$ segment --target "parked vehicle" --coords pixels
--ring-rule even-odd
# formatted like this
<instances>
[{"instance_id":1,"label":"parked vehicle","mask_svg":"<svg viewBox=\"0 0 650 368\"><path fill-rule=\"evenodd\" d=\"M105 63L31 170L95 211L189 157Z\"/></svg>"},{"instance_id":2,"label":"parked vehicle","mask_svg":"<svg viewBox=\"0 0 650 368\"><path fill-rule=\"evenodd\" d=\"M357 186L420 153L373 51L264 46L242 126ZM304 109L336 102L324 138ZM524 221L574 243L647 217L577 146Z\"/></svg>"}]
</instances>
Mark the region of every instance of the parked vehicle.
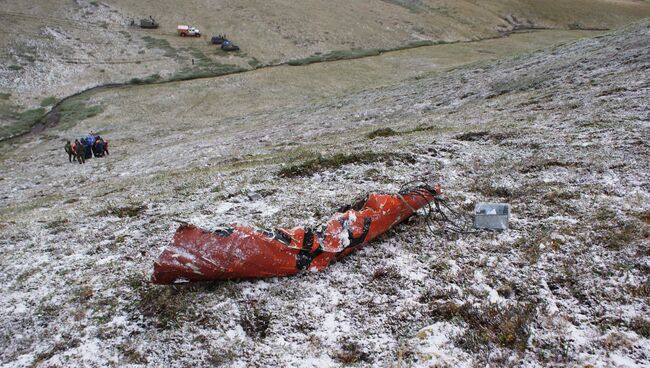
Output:
<instances>
[{"instance_id":1,"label":"parked vehicle","mask_svg":"<svg viewBox=\"0 0 650 368\"><path fill-rule=\"evenodd\" d=\"M192 26L186 25L178 25L177 28L177 32L181 37L192 36L197 37L201 37L201 33L199 29Z\"/></svg>"},{"instance_id":2,"label":"parked vehicle","mask_svg":"<svg viewBox=\"0 0 650 368\"><path fill-rule=\"evenodd\" d=\"M140 27L143 28L150 29L154 29L159 27L159 23L157 23L151 16L147 19L141 19L140 22Z\"/></svg>"},{"instance_id":3,"label":"parked vehicle","mask_svg":"<svg viewBox=\"0 0 650 368\"><path fill-rule=\"evenodd\" d=\"M221 44L225 41L227 40L225 35L220 35L216 36L213 36L211 39L211 43L216 45L220 45Z\"/></svg>"},{"instance_id":4,"label":"parked vehicle","mask_svg":"<svg viewBox=\"0 0 650 368\"><path fill-rule=\"evenodd\" d=\"M240 50L240 48L232 43L232 42L228 40L224 40L222 44L221 45L221 49L225 51L236 51Z\"/></svg>"}]
</instances>

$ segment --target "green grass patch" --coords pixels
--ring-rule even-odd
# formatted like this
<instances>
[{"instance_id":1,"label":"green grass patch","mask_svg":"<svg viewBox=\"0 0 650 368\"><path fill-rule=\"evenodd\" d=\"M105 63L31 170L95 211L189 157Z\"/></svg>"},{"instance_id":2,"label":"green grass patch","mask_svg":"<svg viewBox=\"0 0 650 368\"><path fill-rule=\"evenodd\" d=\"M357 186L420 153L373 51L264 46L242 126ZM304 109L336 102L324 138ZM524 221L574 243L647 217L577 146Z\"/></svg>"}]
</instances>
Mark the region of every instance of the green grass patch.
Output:
<instances>
[{"instance_id":1,"label":"green grass patch","mask_svg":"<svg viewBox=\"0 0 650 368\"><path fill-rule=\"evenodd\" d=\"M438 44L443 44L447 42L443 41L434 41L436 42L429 40L422 40L420 41L414 41L407 44L408 47L411 48L421 47L428 46L432 46Z\"/></svg>"},{"instance_id":2,"label":"green grass patch","mask_svg":"<svg viewBox=\"0 0 650 368\"><path fill-rule=\"evenodd\" d=\"M420 40L422 41L416 41L410 42L402 46L397 46L397 47L385 50L383 51L395 51L415 48L436 45L449 43L445 41Z\"/></svg>"},{"instance_id":3,"label":"green grass patch","mask_svg":"<svg viewBox=\"0 0 650 368\"><path fill-rule=\"evenodd\" d=\"M201 78L206 78L219 76L239 72L246 70L235 65L225 64L215 64L209 68L205 69L200 68L196 69L186 68L176 73L170 77L169 81L181 81L194 79Z\"/></svg>"},{"instance_id":4,"label":"green grass patch","mask_svg":"<svg viewBox=\"0 0 650 368\"><path fill-rule=\"evenodd\" d=\"M408 10L414 13L420 13L428 9L428 6L420 0L381 0L387 3L399 6Z\"/></svg>"},{"instance_id":5,"label":"green grass patch","mask_svg":"<svg viewBox=\"0 0 650 368\"><path fill-rule=\"evenodd\" d=\"M405 154L387 153L379 153L368 151L358 153L348 154L339 153L331 156L325 157L321 155L298 164L293 165L282 168L278 173L279 176L286 177L295 177L308 176L327 169L333 170L348 164L365 164L377 162L391 162L394 160L404 161L414 163L414 157Z\"/></svg>"},{"instance_id":6,"label":"green grass patch","mask_svg":"<svg viewBox=\"0 0 650 368\"><path fill-rule=\"evenodd\" d=\"M372 139L379 137L386 137L390 136L399 135L400 133L390 128L381 128L373 131L368 134L367 133L367 138Z\"/></svg>"},{"instance_id":7,"label":"green grass patch","mask_svg":"<svg viewBox=\"0 0 650 368\"><path fill-rule=\"evenodd\" d=\"M57 98L53 96L51 96L42 100L40 104L41 107L45 107L54 105L57 101Z\"/></svg>"},{"instance_id":8,"label":"green grass patch","mask_svg":"<svg viewBox=\"0 0 650 368\"><path fill-rule=\"evenodd\" d=\"M9 100L9 98L10 98L12 94L10 93L0 93L0 100Z\"/></svg>"},{"instance_id":9,"label":"green grass patch","mask_svg":"<svg viewBox=\"0 0 650 368\"><path fill-rule=\"evenodd\" d=\"M144 78L132 78L129 82L129 83L134 84L150 84L158 82L163 78L158 74L156 73Z\"/></svg>"},{"instance_id":10,"label":"green grass patch","mask_svg":"<svg viewBox=\"0 0 650 368\"><path fill-rule=\"evenodd\" d=\"M219 47L215 49L215 55L225 57L230 55L234 55L238 57L245 58L248 56L247 54L240 49L241 50L232 51L228 51L224 50Z\"/></svg>"},{"instance_id":11,"label":"green grass patch","mask_svg":"<svg viewBox=\"0 0 650 368\"><path fill-rule=\"evenodd\" d=\"M306 65L319 62L323 62L341 60L345 60L379 55L386 50L374 48L376 49L363 49L343 50L333 51L329 53L316 55L301 59L297 59L289 61L288 64L294 66Z\"/></svg>"},{"instance_id":12,"label":"green grass patch","mask_svg":"<svg viewBox=\"0 0 650 368\"><path fill-rule=\"evenodd\" d=\"M257 59L254 57L248 61L248 65L252 67L252 68L256 68L261 65L261 62Z\"/></svg>"},{"instance_id":13,"label":"green grass patch","mask_svg":"<svg viewBox=\"0 0 650 368\"><path fill-rule=\"evenodd\" d=\"M207 56L201 51L195 48L190 48L189 51L191 55L191 56L195 63L194 65L203 68L208 68L218 64Z\"/></svg>"},{"instance_id":14,"label":"green grass patch","mask_svg":"<svg viewBox=\"0 0 650 368\"><path fill-rule=\"evenodd\" d=\"M185 68L177 72L170 77L169 81L181 81L202 78L214 77L239 72L244 71L245 69L235 65L227 64L221 64L211 59L198 49L192 48L182 49L189 52L194 61L194 65Z\"/></svg>"},{"instance_id":15,"label":"green grass patch","mask_svg":"<svg viewBox=\"0 0 650 368\"><path fill-rule=\"evenodd\" d=\"M8 69L15 71L18 71L23 69L24 68L20 65L15 64L13 65L8 66Z\"/></svg>"},{"instance_id":16,"label":"green grass patch","mask_svg":"<svg viewBox=\"0 0 650 368\"><path fill-rule=\"evenodd\" d=\"M155 38L148 36L143 36L142 39L145 43L145 46L150 49L159 49L165 51L164 56L172 58L179 60L180 56L177 49L171 46L167 40Z\"/></svg>"},{"instance_id":17,"label":"green grass patch","mask_svg":"<svg viewBox=\"0 0 650 368\"><path fill-rule=\"evenodd\" d=\"M35 108L37 109L33 109L22 112L18 114L18 122L22 124L29 124L30 126L36 123L45 113L45 109L43 108Z\"/></svg>"},{"instance_id":18,"label":"green grass patch","mask_svg":"<svg viewBox=\"0 0 650 368\"><path fill-rule=\"evenodd\" d=\"M33 126L45 115L45 108L40 108L28 110L21 112L16 111L18 107L8 104L0 104L0 120L10 123L0 126L0 141L29 132Z\"/></svg>"},{"instance_id":19,"label":"green grass patch","mask_svg":"<svg viewBox=\"0 0 650 368\"><path fill-rule=\"evenodd\" d=\"M59 114L59 123L62 128L65 129L72 127L77 123L84 120L98 115L104 111L104 105L88 105L86 100L73 98L65 101L61 104Z\"/></svg>"},{"instance_id":20,"label":"green grass patch","mask_svg":"<svg viewBox=\"0 0 650 368\"><path fill-rule=\"evenodd\" d=\"M296 66L300 66L314 63L323 62L354 59L372 56L377 56L385 52L402 50L447 43L448 42L443 41L420 40L422 41L414 41L397 47L386 49L379 48L363 49L339 50L323 54L317 53L306 58L290 60L287 65Z\"/></svg>"},{"instance_id":21,"label":"green grass patch","mask_svg":"<svg viewBox=\"0 0 650 368\"><path fill-rule=\"evenodd\" d=\"M437 128L433 126L419 126L410 130L402 131L396 131L391 128L381 128L374 130L365 136L369 139L373 139L381 137L385 137L392 136L408 134L418 132L435 130Z\"/></svg>"}]
</instances>

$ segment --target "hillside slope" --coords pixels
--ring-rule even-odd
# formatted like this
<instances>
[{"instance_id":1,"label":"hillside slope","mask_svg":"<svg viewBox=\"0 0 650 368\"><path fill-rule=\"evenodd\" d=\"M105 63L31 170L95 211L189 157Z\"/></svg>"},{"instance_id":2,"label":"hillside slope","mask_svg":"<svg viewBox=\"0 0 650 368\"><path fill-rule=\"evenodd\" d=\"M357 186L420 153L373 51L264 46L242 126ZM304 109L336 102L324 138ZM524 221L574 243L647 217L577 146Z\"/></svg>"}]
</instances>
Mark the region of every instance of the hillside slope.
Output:
<instances>
[{"instance_id":1,"label":"hillside slope","mask_svg":"<svg viewBox=\"0 0 650 368\"><path fill-rule=\"evenodd\" d=\"M161 113L167 128L156 130L143 125L119 126L105 133L122 137L109 156L84 165L68 164L56 143L68 132L62 127L0 146L0 283L5 286L0 301L0 363L10 367L43 366L203 366L340 366L354 362L360 366L514 366L644 366L650 350L648 297L650 218L650 118L647 111L650 23L646 21L613 33L494 62L483 62L413 78L390 86L320 98L287 107L275 105L260 111L203 122L188 129L183 118L190 106L182 104ZM430 233L423 217L403 225L327 271L277 279L223 282L189 287L153 287L146 282L153 261L181 219L209 228L233 222L260 227L318 225L339 207L370 191L396 191L405 182L420 179L442 183L446 196L459 210L468 211L479 201L506 201L512 205L511 229L503 233L483 233L446 237ZM121 99L118 89L92 95L94 103ZM304 176L282 177L277 172L292 165L309 171ZM332 166L320 168L309 165L309 159L321 157ZM372 139L367 133L386 127L394 130ZM332 158L358 152L346 165Z\"/></svg>"},{"instance_id":2,"label":"hillside slope","mask_svg":"<svg viewBox=\"0 0 650 368\"><path fill-rule=\"evenodd\" d=\"M244 68L277 63L335 50L394 48L416 41L426 40L450 42L495 37L520 27L583 28L613 28L650 15L650 5L645 1L578 0L569 2L556 0L540 2L531 0L486 1L410 0L374 0L361 2L308 0L298 4L287 0L219 2L208 0L162 1L72 1L52 0L29 3L18 0L4 0L0 12L0 92L12 94L12 102L25 108L37 108L46 97L60 98L88 87L110 82L125 82L135 78L168 78L181 75L191 75L201 71L219 72L237 67ZM208 43L208 37L214 34L227 34L242 47L242 52L227 55ZM207 37L182 39L175 35L175 26L184 23L191 23L201 28ZM145 30L130 26L130 21L153 15L162 24L158 30Z\"/></svg>"}]
</instances>

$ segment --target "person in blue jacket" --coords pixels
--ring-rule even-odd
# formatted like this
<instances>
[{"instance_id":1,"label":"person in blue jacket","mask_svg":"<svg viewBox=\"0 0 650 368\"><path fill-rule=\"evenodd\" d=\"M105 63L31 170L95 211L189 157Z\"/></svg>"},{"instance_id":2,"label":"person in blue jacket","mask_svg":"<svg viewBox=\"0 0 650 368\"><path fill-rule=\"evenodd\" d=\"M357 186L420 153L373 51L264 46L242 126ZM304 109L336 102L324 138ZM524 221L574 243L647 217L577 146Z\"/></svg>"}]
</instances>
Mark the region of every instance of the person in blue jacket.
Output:
<instances>
[{"instance_id":1,"label":"person in blue jacket","mask_svg":"<svg viewBox=\"0 0 650 368\"><path fill-rule=\"evenodd\" d=\"M95 142L96 138L94 137L96 136L91 130L86 138L86 143L91 146L93 146Z\"/></svg>"}]
</instances>

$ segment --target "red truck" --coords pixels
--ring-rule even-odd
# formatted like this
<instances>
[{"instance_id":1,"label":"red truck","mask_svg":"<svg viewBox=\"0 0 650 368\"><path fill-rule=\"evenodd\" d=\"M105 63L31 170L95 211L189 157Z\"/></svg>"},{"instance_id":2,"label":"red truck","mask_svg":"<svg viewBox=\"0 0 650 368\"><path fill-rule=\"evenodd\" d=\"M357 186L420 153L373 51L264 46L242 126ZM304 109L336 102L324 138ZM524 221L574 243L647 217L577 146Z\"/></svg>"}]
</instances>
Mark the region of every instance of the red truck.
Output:
<instances>
[{"instance_id":1,"label":"red truck","mask_svg":"<svg viewBox=\"0 0 650 368\"><path fill-rule=\"evenodd\" d=\"M182 37L188 36L201 37L201 35L200 30L192 26L186 25L178 25L177 28L177 33Z\"/></svg>"}]
</instances>

